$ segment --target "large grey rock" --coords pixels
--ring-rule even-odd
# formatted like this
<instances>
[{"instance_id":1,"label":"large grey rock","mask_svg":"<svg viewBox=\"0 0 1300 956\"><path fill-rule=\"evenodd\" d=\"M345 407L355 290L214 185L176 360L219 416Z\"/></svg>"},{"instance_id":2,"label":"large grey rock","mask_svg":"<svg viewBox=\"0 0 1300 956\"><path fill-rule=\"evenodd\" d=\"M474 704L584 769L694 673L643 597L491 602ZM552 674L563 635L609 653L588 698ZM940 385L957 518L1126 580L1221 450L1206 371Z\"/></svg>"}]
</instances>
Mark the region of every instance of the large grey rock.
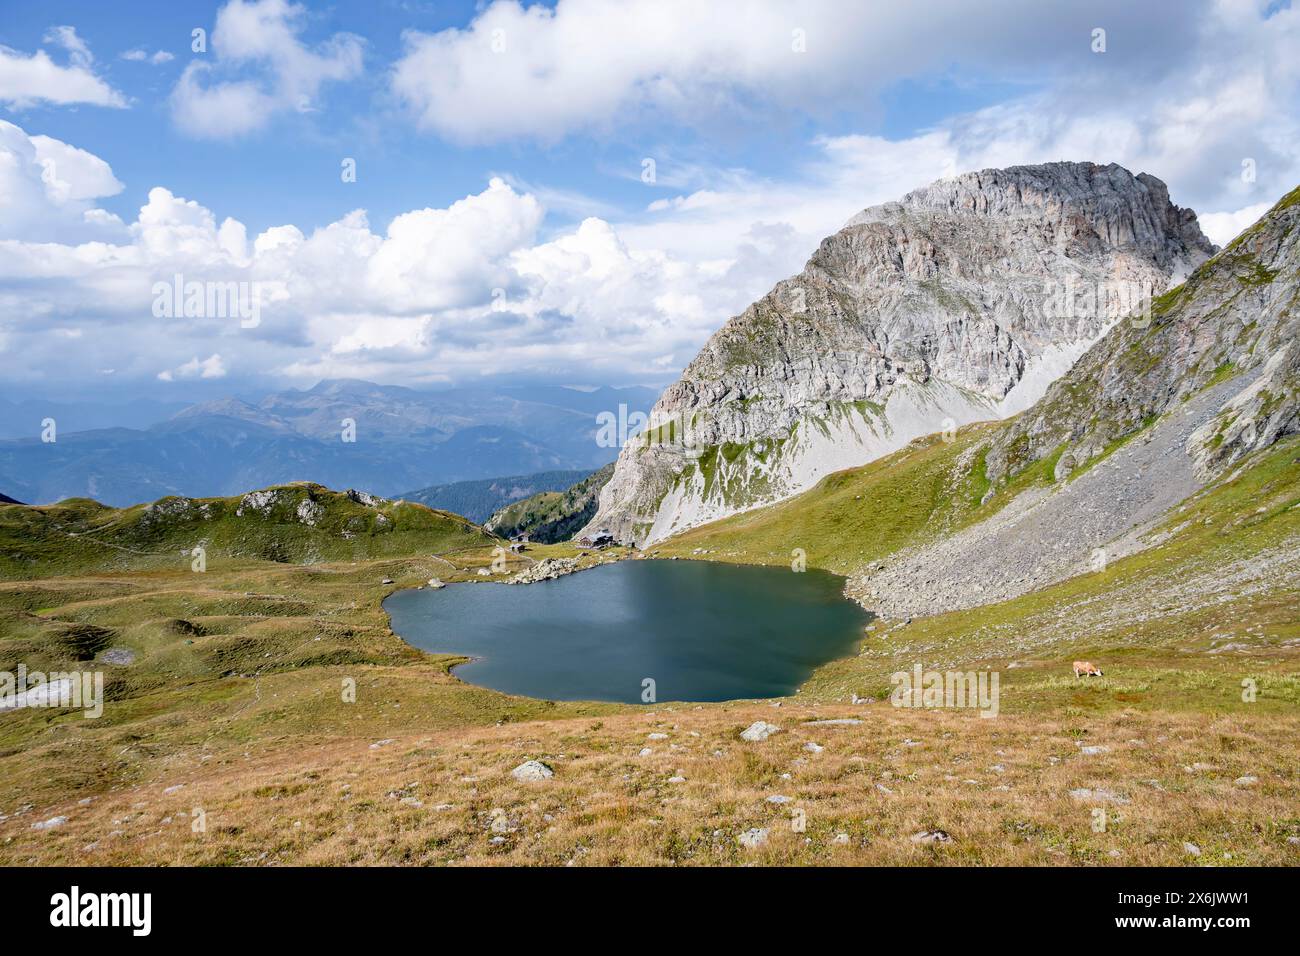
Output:
<instances>
[{"instance_id":1,"label":"large grey rock","mask_svg":"<svg viewBox=\"0 0 1300 956\"><path fill-rule=\"evenodd\" d=\"M516 780L524 782L545 780L554 777L554 772L548 765L537 760L529 760L510 771L512 775Z\"/></svg>"},{"instance_id":2,"label":"large grey rock","mask_svg":"<svg viewBox=\"0 0 1300 956\"><path fill-rule=\"evenodd\" d=\"M507 584L526 584L555 579L579 570L579 562L577 558L547 558L519 572L507 580Z\"/></svg>"},{"instance_id":3,"label":"large grey rock","mask_svg":"<svg viewBox=\"0 0 1300 956\"><path fill-rule=\"evenodd\" d=\"M778 726L760 720L753 723L739 734L743 740L754 742L759 742L768 739L771 735L780 731Z\"/></svg>"},{"instance_id":4,"label":"large grey rock","mask_svg":"<svg viewBox=\"0 0 1300 956\"><path fill-rule=\"evenodd\" d=\"M1129 799L1104 788L1077 788L1069 791L1070 797L1081 802L1113 803L1114 804L1126 805L1130 803Z\"/></svg>"}]
</instances>

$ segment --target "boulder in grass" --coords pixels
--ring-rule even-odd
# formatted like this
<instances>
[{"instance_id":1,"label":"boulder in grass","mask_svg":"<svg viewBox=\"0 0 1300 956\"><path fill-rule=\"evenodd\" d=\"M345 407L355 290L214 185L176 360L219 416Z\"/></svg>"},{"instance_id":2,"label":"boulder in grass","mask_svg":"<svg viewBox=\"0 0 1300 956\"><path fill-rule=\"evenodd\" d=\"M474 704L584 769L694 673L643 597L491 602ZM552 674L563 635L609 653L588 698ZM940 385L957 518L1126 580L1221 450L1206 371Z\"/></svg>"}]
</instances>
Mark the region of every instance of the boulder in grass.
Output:
<instances>
[{"instance_id":1,"label":"boulder in grass","mask_svg":"<svg viewBox=\"0 0 1300 956\"><path fill-rule=\"evenodd\" d=\"M523 782L546 780L554 776L554 771L550 767L538 760L528 760L511 771L512 776L517 780Z\"/></svg>"},{"instance_id":2,"label":"boulder in grass","mask_svg":"<svg viewBox=\"0 0 1300 956\"><path fill-rule=\"evenodd\" d=\"M741 738L746 741L755 742L763 741L769 738L771 735L780 731L779 727L760 720L755 722L741 732Z\"/></svg>"}]
</instances>

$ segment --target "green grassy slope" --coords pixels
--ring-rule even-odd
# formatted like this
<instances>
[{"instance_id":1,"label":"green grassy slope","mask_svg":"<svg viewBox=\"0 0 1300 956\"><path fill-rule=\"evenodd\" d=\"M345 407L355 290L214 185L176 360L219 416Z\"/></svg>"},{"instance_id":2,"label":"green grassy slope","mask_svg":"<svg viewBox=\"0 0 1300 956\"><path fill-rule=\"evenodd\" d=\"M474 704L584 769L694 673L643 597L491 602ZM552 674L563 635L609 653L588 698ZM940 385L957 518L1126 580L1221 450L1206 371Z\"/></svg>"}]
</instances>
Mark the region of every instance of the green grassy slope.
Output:
<instances>
[{"instance_id":1,"label":"green grassy slope","mask_svg":"<svg viewBox=\"0 0 1300 956\"><path fill-rule=\"evenodd\" d=\"M0 578L18 579L101 570L172 567L189 570L196 546L204 548L209 568L225 560L252 559L294 564L393 557L481 546L494 541L494 537L462 517L416 504L336 492L315 484L297 483L228 498L164 498L151 504L115 510L86 499L71 499L49 506L0 505Z\"/></svg>"},{"instance_id":2,"label":"green grassy slope","mask_svg":"<svg viewBox=\"0 0 1300 956\"><path fill-rule=\"evenodd\" d=\"M1022 489L1046 479L1049 473L1037 468L1020 476L1018 481L985 500L989 485L983 478L983 453L1002 423L981 423L962 429L951 442L934 435L915 440L904 449L866 465L834 473L796 497L692 529L648 549L650 555L663 557L704 555L713 560L788 565L796 548L804 550L808 565L844 574L899 550L989 516Z\"/></svg>"},{"instance_id":3,"label":"green grassy slope","mask_svg":"<svg viewBox=\"0 0 1300 956\"><path fill-rule=\"evenodd\" d=\"M1261 688L1259 700L1246 709L1291 712L1300 704L1300 608L1294 587L1300 575L1300 438L1294 436L1256 454L1172 511L1148 537L1149 548L1108 564L1103 571L1080 575L1002 602L902 622L882 621L864 640L860 655L823 666L800 692L810 700L846 700L850 695L888 697L890 676L902 663L998 670L1018 709L1069 705L1089 714L1135 707L1171 710L1240 709L1240 681L1250 678ZM836 473L797 498L697 528L650 549L649 555L788 566L793 548L806 549L808 566L844 573L987 517L1021 489L1050 482L1050 468L1031 468L982 505L981 453L1005 425L989 424L963 430L951 444L932 436L865 467ZM1108 663L1108 677L1077 687L1069 682L1068 660L1091 659Z\"/></svg>"},{"instance_id":4,"label":"green grassy slope","mask_svg":"<svg viewBox=\"0 0 1300 956\"><path fill-rule=\"evenodd\" d=\"M417 728L463 727L616 710L612 705L557 704L505 695L459 682L448 671L462 656L417 651L392 633L380 601L399 587L419 587L435 575L449 582L477 580L475 571L493 559L492 547L432 555L305 566L245 558L215 561L202 574L179 568L145 569L0 582L0 671L15 672L19 664L40 672L86 669L103 673L105 704L102 717L87 721L78 710L35 708L0 715L0 814L27 803L41 805L70 793L86 796L121 790L183 767L229 766L237 778L248 757L276 751L295 761L323 740L354 735L380 739ZM519 571L526 562L511 555L508 570ZM354 701L340 696L344 685L355 686Z\"/></svg>"},{"instance_id":5,"label":"green grassy slope","mask_svg":"<svg viewBox=\"0 0 1300 956\"><path fill-rule=\"evenodd\" d=\"M497 511L484 526L490 530L505 537L527 532L534 541L553 543L568 540L594 516L600 491L613 475L615 463L610 463L562 492L543 492L513 503Z\"/></svg>"},{"instance_id":6,"label":"green grassy slope","mask_svg":"<svg viewBox=\"0 0 1300 956\"><path fill-rule=\"evenodd\" d=\"M1003 674L1004 680L1042 684L1038 699L1060 699L1046 692L1065 679L1059 662L1082 658L1109 661L1115 666L1078 702L1111 707L1140 704L1170 708L1226 707L1241 700L1231 689L1247 676L1269 681L1271 705L1294 707L1300 703L1300 676L1296 669L1300 640L1300 616L1295 591L1300 563L1300 441L1293 437L1258 455L1230 477L1208 487L1171 512L1151 534L1148 548L1110 563L1103 570L1073 577L1003 602L921 618L904 627L885 628L867 640L862 657L823 668L810 691L829 694L850 687L860 694L885 692L899 656L924 660L928 666L953 665L1002 668L1015 659L1025 666Z\"/></svg>"}]
</instances>

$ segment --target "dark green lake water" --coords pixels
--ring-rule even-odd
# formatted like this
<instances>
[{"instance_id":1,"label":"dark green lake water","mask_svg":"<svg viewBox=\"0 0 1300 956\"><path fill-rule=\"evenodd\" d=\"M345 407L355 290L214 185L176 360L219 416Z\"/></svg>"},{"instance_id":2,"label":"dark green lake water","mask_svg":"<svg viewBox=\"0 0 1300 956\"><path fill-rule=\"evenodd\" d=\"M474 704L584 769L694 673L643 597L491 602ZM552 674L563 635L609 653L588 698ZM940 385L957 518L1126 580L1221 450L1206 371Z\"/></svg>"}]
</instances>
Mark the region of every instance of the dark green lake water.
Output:
<instances>
[{"instance_id":1,"label":"dark green lake water","mask_svg":"<svg viewBox=\"0 0 1300 956\"><path fill-rule=\"evenodd\" d=\"M643 702L644 680L654 680L655 701L705 701L782 696L792 693L820 664L852 654L871 615L842 596L843 579L824 572L687 561L629 560L534 584L463 583L436 590L404 590L384 601L395 632L412 645L430 652L464 654L475 659L455 669L459 679L499 691L545 699Z\"/></svg>"}]
</instances>

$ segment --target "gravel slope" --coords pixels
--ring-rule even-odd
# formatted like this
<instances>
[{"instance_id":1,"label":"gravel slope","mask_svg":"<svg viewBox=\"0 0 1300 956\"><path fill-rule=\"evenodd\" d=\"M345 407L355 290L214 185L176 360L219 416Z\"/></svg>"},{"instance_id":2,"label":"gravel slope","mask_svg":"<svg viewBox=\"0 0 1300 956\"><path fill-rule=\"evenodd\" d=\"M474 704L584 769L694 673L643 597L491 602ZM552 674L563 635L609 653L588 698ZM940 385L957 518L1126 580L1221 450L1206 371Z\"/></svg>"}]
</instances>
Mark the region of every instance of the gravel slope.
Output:
<instances>
[{"instance_id":1,"label":"gravel slope","mask_svg":"<svg viewBox=\"0 0 1300 956\"><path fill-rule=\"evenodd\" d=\"M1097 548L1104 548L1107 561L1143 548L1142 533L1154 521L1202 487L1187 447L1190 436L1231 398L1250 384L1249 377L1241 376L1205 390L1118 451L1069 483L1061 482L1051 490L1029 490L988 519L941 541L897 555L889 563L872 567L851 577L847 592L887 618L919 616L1003 601L1089 570Z\"/></svg>"}]
</instances>

